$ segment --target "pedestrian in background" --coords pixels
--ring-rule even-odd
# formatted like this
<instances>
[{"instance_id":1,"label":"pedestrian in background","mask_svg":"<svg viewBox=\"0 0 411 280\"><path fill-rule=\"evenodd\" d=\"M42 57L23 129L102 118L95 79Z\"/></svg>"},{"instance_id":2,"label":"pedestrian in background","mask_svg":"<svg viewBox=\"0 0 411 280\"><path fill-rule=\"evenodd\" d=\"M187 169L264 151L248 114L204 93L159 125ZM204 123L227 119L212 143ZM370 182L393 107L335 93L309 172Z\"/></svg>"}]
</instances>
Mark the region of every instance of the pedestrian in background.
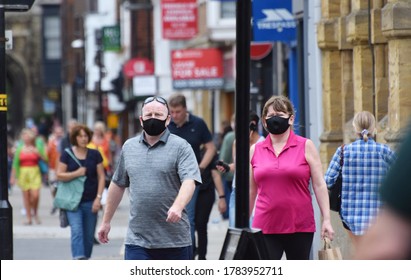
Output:
<instances>
[{"instance_id":1,"label":"pedestrian in background","mask_svg":"<svg viewBox=\"0 0 411 280\"><path fill-rule=\"evenodd\" d=\"M183 138L191 145L197 160L201 172L203 172L213 159L216 153L216 148L214 144L212 136L204 120L188 112L186 102L185 96L181 94L176 94L170 97L169 101L171 120L169 127L170 132ZM190 203L186 206L191 228L191 235L193 243L193 257L194 257L196 248L195 233L195 215L196 201L198 196L199 188L196 188ZM205 152L203 157L201 157L200 147L204 145Z\"/></svg>"},{"instance_id":2,"label":"pedestrian in background","mask_svg":"<svg viewBox=\"0 0 411 280\"><path fill-rule=\"evenodd\" d=\"M219 153L219 160L229 164L233 163L233 143L235 139L235 114L233 114L231 118L230 126L232 130L227 132L223 138L223 139ZM224 192L226 197L225 198L227 206L227 210L222 214L223 219L229 219L230 199L233 186L233 180L234 172L230 170L222 173L222 178L224 186Z\"/></svg>"},{"instance_id":3,"label":"pedestrian in background","mask_svg":"<svg viewBox=\"0 0 411 280\"><path fill-rule=\"evenodd\" d=\"M409 163L411 156L411 131L408 132L397 153L398 157L388 172L380 188L380 192L383 205L375 221L368 230L358 242L358 250L355 251L354 259L378 259L382 260L397 259L411 259L411 189L409 183L409 176L411 172L411 167Z\"/></svg>"},{"instance_id":4,"label":"pedestrian in background","mask_svg":"<svg viewBox=\"0 0 411 280\"><path fill-rule=\"evenodd\" d=\"M51 133L47 142L48 167L48 184L49 184L52 197L53 199L56 193L57 183L57 178L56 171L58 163L60 160L60 152L59 147L62 140L64 136L64 129L60 125L56 125L53 129L53 132ZM53 206L51 210L51 214L54 214L58 209Z\"/></svg>"},{"instance_id":5,"label":"pedestrian in background","mask_svg":"<svg viewBox=\"0 0 411 280\"><path fill-rule=\"evenodd\" d=\"M215 194L217 191L218 197L217 203L218 205L218 209L221 214L225 212L227 208L225 197L223 182L222 183L221 175L216 168L217 154L215 157L201 174L202 183L199 187L199 192L196 205L195 214L195 225L197 233L197 244L198 242L197 251L199 260L206 260L208 241L208 222L215 200ZM204 149L202 149L202 154L204 153Z\"/></svg>"},{"instance_id":6,"label":"pedestrian in background","mask_svg":"<svg viewBox=\"0 0 411 280\"><path fill-rule=\"evenodd\" d=\"M355 249L358 247L359 240L373 222L382 204L379 193L379 189L382 181L395 159L395 153L387 145L375 142L376 128L376 123L374 115L366 110L355 114L352 125L357 136L357 138L354 142L338 148L331 161L325 175L325 179L328 186L332 186L336 181L340 171L342 168L342 178L341 205L340 215L344 228L346 229ZM343 166L340 166L340 160L343 156Z\"/></svg>"},{"instance_id":7,"label":"pedestrian in background","mask_svg":"<svg viewBox=\"0 0 411 280\"><path fill-rule=\"evenodd\" d=\"M67 211L67 216L71 231L71 244L72 258L76 260L85 260L91 257L97 220L97 214L101 207L101 200L104 187L104 173L103 160L101 155L97 150L86 148L92 138L92 131L85 125L80 124L72 128L70 136L71 148L67 148L78 160L82 164L81 168L65 149L62 153L57 170L57 178L61 181L69 181L81 176L87 176L84 185L84 191L77 210L73 211Z\"/></svg>"},{"instance_id":8,"label":"pedestrian in background","mask_svg":"<svg viewBox=\"0 0 411 280\"><path fill-rule=\"evenodd\" d=\"M33 218L37 224L41 223L38 213L38 209L40 196L40 191L42 184L42 176L40 170L39 163L40 159L47 160L47 155L36 146L36 136L32 130L27 128L24 128L21 133L20 140L18 144L14 155L10 179L10 185L18 185L22 190L25 213L27 220L23 223L26 225L31 225Z\"/></svg>"},{"instance_id":9,"label":"pedestrian in background","mask_svg":"<svg viewBox=\"0 0 411 280\"><path fill-rule=\"evenodd\" d=\"M195 188L195 182L201 183L201 178L195 155L190 145L183 139L170 133L167 128L170 122L169 108L165 99L157 96L145 99L141 112L140 123L144 131L139 135L126 141L123 146L118 164L109 187L107 201L102 222L98 234L100 242L105 243L109 242L110 223L126 189L129 189L130 209L130 218L125 243L125 260L163 260L167 259L180 260L192 259L192 244L190 232L190 225L185 207L191 199Z\"/></svg>"},{"instance_id":10,"label":"pedestrian in background","mask_svg":"<svg viewBox=\"0 0 411 280\"><path fill-rule=\"evenodd\" d=\"M289 99L283 96L273 96L264 105L261 118L263 126L269 133L265 140L250 147L250 216L255 207L255 212L252 227L262 230L270 259L280 259L285 251L286 259L309 260L315 228L314 213L309 184L311 178L313 188L322 216L321 238L327 237L333 239L334 232L331 226L328 195L319 155L312 141L295 134L292 129L295 117L295 112L292 104Z\"/></svg>"},{"instance_id":11,"label":"pedestrian in background","mask_svg":"<svg viewBox=\"0 0 411 280\"><path fill-rule=\"evenodd\" d=\"M71 148L70 135L72 131L72 130L78 123L76 119L71 119L67 122L66 127L66 133L65 137L61 140L59 148L59 152L61 153L67 148Z\"/></svg>"},{"instance_id":12,"label":"pedestrian in background","mask_svg":"<svg viewBox=\"0 0 411 280\"><path fill-rule=\"evenodd\" d=\"M259 134L258 129L259 121L259 117L255 112L251 111L249 117L250 122L249 125L249 142L250 148L254 144L258 142L263 141L265 138ZM235 228L236 197L235 174L232 183L232 191L230 192L229 205L229 227ZM217 169L224 174L231 172L235 173L235 161L236 145L236 141L234 140L231 147L232 151L232 159L233 157L232 163L224 162L217 165ZM252 219L252 214L250 217L250 226Z\"/></svg>"}]
</instances>

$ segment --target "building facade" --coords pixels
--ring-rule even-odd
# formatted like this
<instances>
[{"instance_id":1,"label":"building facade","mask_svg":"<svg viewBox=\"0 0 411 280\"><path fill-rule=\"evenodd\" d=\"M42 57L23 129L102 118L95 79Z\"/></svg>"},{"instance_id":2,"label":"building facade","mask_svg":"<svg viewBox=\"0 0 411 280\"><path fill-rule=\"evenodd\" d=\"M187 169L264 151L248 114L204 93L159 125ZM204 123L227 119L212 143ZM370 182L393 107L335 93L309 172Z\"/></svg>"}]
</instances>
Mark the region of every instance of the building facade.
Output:
<instances>
[{"instance_id":1,"label":"building facade","mask_svg":"<svg viewBox=\"0 0 411 280\"><path fill-rule=\"evenodd\" d=\"M338 1L325 0L321 1L321 20L318 24L318 46L321 50L322 66L322 108L324 116L323 123L324 130L321 136L320 152L324 168L326 168L332 156L339 145L353 141L355 137L352 127L352 120L355 113L366 110L374 113L378 123L377 141L389 144L395 148L396 144L400 141L410 118L411 94L409 90L411 81L411 22L410 18L411 10L411 1L381 1L342 0ZM337 243L342 246L344 255L348 256L350 247L338 215L333 216L333 224L337 231Z\"/></svg>"}]
</instances>

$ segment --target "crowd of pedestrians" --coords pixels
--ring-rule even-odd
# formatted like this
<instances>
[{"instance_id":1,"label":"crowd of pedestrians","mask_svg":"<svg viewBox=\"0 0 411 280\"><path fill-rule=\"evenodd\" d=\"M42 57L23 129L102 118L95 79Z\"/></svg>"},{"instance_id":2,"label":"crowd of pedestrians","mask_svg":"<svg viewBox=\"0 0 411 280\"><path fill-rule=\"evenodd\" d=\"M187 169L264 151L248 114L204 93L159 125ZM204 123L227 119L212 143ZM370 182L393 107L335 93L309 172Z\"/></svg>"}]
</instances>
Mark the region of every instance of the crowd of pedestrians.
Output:
<instances>
[{"instance_id":1,"label":"crowd of pedestrians","mask_svg":"<svg viewBox=\"0 0 411 280\"><path fill-rule=\"evenodd\" d=\"M214 138L205 121L188 110L186 96L176 93L167 100L159 96L149 97L143 102L139 119L142 131L121 144L116 134L107 129L104 122L97 121L92 128L73 120L68 121L65 129L56 123L49 134L41 133L33 122L29 122L15 142L8 140L9 187L18 186L23 192L25 225L42 224L38 212L40 188L47 185L54 197L59 181L68 181L80 176L85 176L84 190L77 210L66 211L71 233L72 259L91 259L94 244L109 243L111 222L126 189L130 205L130 218L125 240L125 259L207 259L208 226L211 210L216 203L222 219L229 219L229 227L235 227L235 165L235 113L223 128L220 137ZM388 240L397 246L394 237L379 233L382 221L397 224L403 233L397 240L408 236L410 227L406 220L408 208L391 204L383 212L384 202L402 201L400 192L394 196L388 191L390 182L384 180L393 164L399 169L394 151L386 145L376 142L376 121L372 113L365 111L357 113L352 122L357 138L337 149L324 175L319 153L311 140L295 134L294 127L296 112L288 97L275 95L266 101L261 113L250 112L249 133L250 150L242 152L250 153L249 209L242 209L250 215L250 228L261 230L269 259L309 259L315 231L319 231L322 238L333 239L335 234L331 222L327 186L332 186L341 170L343 175L340 218L354 246L358 250L367 244L375 245L376 240ZM401 258L409 256L409 252L386 254L376 250L369 254L354 250L352 255L357 258L389 256ZM321 225L316 229L312 199L313 193L321 213ZM97 233L96 227L100 210L104 215ZM363 236L368 234L370 228L371 239L364 241ZM382 199L380 185L385 181L384 185ZM394 212L401 212L398 218ZM57 213L53 207L51 214Z\"/></svg>"}]
</instances>

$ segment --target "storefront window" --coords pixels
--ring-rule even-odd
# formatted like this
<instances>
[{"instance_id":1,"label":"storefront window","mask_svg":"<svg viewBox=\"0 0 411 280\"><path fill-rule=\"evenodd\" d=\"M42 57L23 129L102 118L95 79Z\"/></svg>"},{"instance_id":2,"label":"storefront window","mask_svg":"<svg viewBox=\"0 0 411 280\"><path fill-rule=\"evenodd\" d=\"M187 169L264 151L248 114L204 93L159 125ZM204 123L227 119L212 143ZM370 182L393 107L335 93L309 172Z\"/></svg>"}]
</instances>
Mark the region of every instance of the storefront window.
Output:
<instances>
[{"instance_id":1,"label":"storefront window","mask_svg":"<svg viewBox=\"0 0 411 280\"><path fill-rule=\"evenodd\" d=\"M236 16L236 1L225 1L221 2L221 18L235 18Z\"/></svg>"}]
</instances>

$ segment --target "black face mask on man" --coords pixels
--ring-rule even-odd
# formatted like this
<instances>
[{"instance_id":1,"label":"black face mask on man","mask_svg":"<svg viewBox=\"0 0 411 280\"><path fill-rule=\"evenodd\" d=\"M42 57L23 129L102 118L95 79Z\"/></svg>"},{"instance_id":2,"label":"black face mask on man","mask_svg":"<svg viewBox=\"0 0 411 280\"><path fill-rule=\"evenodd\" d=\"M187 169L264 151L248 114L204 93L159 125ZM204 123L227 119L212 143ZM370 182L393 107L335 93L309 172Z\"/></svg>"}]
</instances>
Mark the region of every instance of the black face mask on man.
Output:
<instances>
[{"instance_id":1,"label":"black face mask on man","mask_svg":"<svg viewBox=\"0 0 411 280\"><path fill-rule=\"evenodd\" d=\"M165 130L166 126L165 126L167 118L166 120L161 120L154 118L149 118L151 119L143 120L143 128L146 133L151 136L155 136L159 135Z\"/></svg>"},{"instance_id":2,"label":"black face mask on man","mask_svg":"<svg viewBox=\"0 0 411 280\"><path fill-rule=\"evenodd\" d=\"M268 119L266 119L267 129L270 133L277 135L282 134L290 127L289 123L288 123L291 116L287 118L285 118L278 116L273 116Z\"/></svg>"}]
</instances>

